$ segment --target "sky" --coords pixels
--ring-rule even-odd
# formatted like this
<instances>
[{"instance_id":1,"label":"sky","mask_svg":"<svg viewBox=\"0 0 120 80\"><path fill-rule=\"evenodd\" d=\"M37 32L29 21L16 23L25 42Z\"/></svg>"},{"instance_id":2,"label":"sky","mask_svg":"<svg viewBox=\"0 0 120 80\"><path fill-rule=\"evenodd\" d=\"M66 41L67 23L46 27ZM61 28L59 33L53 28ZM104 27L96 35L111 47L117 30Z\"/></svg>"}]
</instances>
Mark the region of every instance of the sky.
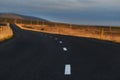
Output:
<instances>
[{"instance_id":1,"label":"sky","mask_svg":"<svg viewBox=\"0 0 120 80\"><path fill-rule=\"evenodd\" d=\"M94 25L107 25L120 26L120 0L0 0L0 13L16 13L26 15L38 17L46 19L52 21L67 23L77 24Z\"/></svg>"}]
</instances>

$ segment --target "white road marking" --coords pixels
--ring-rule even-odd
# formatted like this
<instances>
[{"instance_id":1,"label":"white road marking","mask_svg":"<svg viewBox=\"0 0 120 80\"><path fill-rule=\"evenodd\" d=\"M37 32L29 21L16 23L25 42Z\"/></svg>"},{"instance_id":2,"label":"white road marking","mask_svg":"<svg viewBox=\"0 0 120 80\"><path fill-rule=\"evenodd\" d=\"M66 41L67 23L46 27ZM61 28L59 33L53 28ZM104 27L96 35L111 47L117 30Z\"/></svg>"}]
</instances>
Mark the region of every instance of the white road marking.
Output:
<instances>
[{"instance_id":1,"label":"white road marking","mask_svg":"<svg viewBox=\"0 0 120 80\"><path fill-rule=\"evenodd\" d=\"M55 38L55 40L58 40L58 38Z\"/></svg>"},{"instance_id":2,"label":"white road marking","mask_svg":"<svg viewBox=\"0 0 120 80\"><path fill-rule=\"evenodd\" d=\"M49 37L52 38L52 36Z\"/></svg>"},{"instance_id":3,"label":"white road marking","mask_svg":"<svg viewBox=\"0 0 120 80\"><path fill-rule=\"evenodd\" d=\"M64 43L62 42L64 41L59 41L60 44Z\"/></svg>"},{"instance_id":4,"label":"white road marking","mask_svg":"<svg viewBox=\"0 0 120 80\"><path fill-rule=\"evenodd\" d=\"M64 49L62 50L67 51L67 48L65 47L62 48Z\"/></svg>"},{"instance_id":5,"label":"white road marking","mask_svg":"<svg viewBox=\"0 0 120 80\"><path fill-rule=\"evenodd\" d=\"M71 65L70 64L66 64L65 66L65 70L64 75L71 75Z\"/></svg>"}]
</instances>

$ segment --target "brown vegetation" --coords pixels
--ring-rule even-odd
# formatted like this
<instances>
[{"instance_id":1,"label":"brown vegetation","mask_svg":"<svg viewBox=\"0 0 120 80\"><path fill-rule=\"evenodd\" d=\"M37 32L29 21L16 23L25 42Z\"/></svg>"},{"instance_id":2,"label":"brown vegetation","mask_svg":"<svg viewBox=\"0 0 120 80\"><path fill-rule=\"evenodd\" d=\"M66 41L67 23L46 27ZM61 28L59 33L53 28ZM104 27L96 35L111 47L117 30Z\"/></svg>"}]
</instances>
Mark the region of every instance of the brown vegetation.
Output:
<instances>
[{"instance_id":1,"label":"brown vegetation","mask_svg":"<svg viewBox=\"0 0 120 80\"><path fill-rule=\"evenodd\" d=\"M50 33L55 34L69 35L73 36L86 37L99 39L103 40L107 40L115 42L120 42L120 27L116 27L100 26L93 26L79 25L80 26L72 25L64 25L60 24L62 25L57 25L57 24L53 26L45 25L46 24L42 25L31 25L21 24L17 24L20 28L24 29L37 31Z\"/></svg>"},{"instance_id":2,"label":"brown vegetation","mask_svg":"<svg viewBox=\"0 0 120 80\"><path fill-rule=\"evenodd\" d=\"M113 27L109 26L103 26L87 25L77 25L73 24L75 25L72 24L58 23L46 21L38 20L30 20L22 19L6 18L0 18L0 21L3 22L14 23L19 24L19 28L21 26L22 29L32 30L37 31L50 33L55 34L69 35L74 36L86 37L99 39L103 40L107 40L116 42L120 42L120 27L112 26Z\"/></svg>"},{"instance_id":3,"label":"brown vegetation","mask_svg":"<svg viewBox=\"0 0 120 80\"><path fill-rule=\"evenodd\" d=\"M5 24L1 23L0 24L0 42L11 38L13 36L13 32L9 25L10 24L3 23Z\"/></svg>"}]
</instances>

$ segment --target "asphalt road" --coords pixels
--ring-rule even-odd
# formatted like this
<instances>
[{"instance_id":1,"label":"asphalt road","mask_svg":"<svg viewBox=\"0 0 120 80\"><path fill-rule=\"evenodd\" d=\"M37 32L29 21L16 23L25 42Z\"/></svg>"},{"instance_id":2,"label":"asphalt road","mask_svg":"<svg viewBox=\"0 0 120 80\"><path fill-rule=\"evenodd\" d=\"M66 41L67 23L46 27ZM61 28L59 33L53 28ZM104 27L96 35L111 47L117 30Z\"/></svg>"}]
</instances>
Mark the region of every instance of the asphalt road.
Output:
<instances>
[{"instance_id":1,"label":"asphalt road","mask_svg":"<svg viewBox=\"0 0 120 80\"><path fill-rule=\"evenodd\" d=\"M82 38L67 36L57 35L42 33L34 32L32 31L22 30L15 25L13 23L11 26L14 32L14 36L15 37L10 40L0 43L0 80L120 80L120 44L117 44L104 41L101 41L93 39ZM66 65L70 67L67 71ZM67 74L64 73L66 72Z\"/></svg>"}]
</instances>

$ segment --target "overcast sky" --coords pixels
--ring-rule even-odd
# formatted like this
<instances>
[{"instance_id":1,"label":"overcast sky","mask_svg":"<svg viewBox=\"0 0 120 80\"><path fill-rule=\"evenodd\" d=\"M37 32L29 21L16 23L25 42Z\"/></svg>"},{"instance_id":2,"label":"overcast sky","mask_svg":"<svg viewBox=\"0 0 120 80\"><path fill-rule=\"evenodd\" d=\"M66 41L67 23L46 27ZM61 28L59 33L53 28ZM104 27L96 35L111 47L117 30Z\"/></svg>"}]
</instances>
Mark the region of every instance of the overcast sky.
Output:
<instances>
[{"instance_id":1,"label":"overcast sky","mask_svg":"<svg viewBox=\"0 0 120 80\"><path fill-rule=\"evenodd\" d=\"M27 15L34 16L46 19L53 21L63 22L79 24L85 24L89 25L89 24L106 25L115 25L120 26L120 0L0 0L0 12L6 12L17 13Z\"/></svg>"}]
</instances>

